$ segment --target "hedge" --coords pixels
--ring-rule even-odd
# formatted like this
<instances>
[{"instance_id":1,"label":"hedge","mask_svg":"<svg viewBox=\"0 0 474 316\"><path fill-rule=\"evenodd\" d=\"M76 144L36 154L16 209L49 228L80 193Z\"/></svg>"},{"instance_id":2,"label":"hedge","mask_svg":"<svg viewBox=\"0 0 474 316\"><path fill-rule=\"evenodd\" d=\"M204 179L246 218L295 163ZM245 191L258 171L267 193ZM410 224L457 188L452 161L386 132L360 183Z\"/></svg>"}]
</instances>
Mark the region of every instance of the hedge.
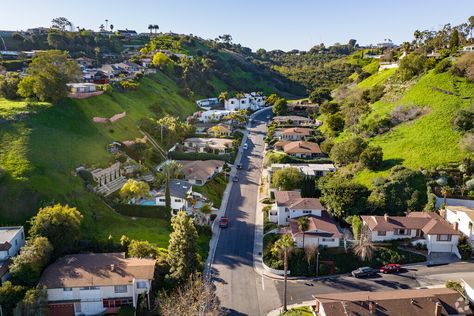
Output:
<instances>
[{"instance_id":1,"label":"hedge","mask_svg":"<svg viewBox=\"0 0 474 316\"><path fill-rule=\"evenodd\" d=\"M167 220L170 220L171 216L170 212L164 207L158 206L148 206L129 204L115 204L114 207L115 210L122 215L127 216L133 217L156 218Z\"/></svg>"},{"instance_id":2,"label":"hedge","mask_svg":"<svg viewBox=\"0 0 474 316\"><path fill-rule=\"evenodd\" d=\"M235 155L231 154L224 154L220 155L209 153L191 153L175 151L171 151L173 152L169 152L169 158L175 160L219 160L231 163L235 160Z\"/></svg>"}]
</instances>

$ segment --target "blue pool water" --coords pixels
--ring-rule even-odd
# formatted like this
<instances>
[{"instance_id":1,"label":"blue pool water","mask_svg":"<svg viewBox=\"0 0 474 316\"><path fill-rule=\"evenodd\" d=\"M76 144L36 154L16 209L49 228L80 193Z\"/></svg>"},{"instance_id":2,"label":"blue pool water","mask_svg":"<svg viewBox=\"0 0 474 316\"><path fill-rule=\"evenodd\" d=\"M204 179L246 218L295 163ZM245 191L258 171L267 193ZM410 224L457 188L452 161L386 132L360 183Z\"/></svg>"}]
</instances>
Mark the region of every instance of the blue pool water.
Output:
<instances>
[{"instance_id":1,"label":"blue pool water","mask_svg":"<svg viewBox=\"0 0 474 316\"><path fill-rule=\"evenodd\" d=\"M156 201L154 200L142 200L138 203L141 205L148 206L152 206L156 205Z\"/></svg>"}]
</instances>

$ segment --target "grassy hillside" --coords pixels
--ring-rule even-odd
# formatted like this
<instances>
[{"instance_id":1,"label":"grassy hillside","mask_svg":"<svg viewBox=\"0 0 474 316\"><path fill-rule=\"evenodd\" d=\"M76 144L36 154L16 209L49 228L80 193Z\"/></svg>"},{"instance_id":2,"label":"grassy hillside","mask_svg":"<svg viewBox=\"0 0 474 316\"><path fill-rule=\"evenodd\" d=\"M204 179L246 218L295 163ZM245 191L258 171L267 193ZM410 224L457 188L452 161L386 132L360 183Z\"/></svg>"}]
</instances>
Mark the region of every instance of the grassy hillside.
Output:
<instances>
[{"instance_id":1,"label":"grassy hillside","mask_svg":"<svg viewBox=\"0 0 474 316\"><path fill-rule=\"evenodd\" d=\"M380 72L377 72L362 81L358 84L358 87L367 89L372 87L378 84L382 84L389 78L395 74L397 70L396 68L391 68L393 69L386 69Z\"/></svg>"},{"instance_id":2,"label":"grassy hillside","mask_svg":"<svg viewBox=\"0 0 474 316\"><path fill-rule=\"evenodd\" d=\"M470 106L474 100L474 84L468 83L465 79L453 76L448 73L436 74L430 72L422 77L417 83L410 87L399 101L393 103L380 101L374 104L374 110L371 115L377 114L382 117L388 115L392 109L398 105L413 105L429 108L428 113L411 122L404 123L394 128L389 132L370 139L370 145L383 147L386 169L378 172L363 171L356 176L358 180L368 185L374 177L388 173L388 168L396 164L402 164L413 169L434 167L453 162L458 162L468 154L459 147L460 133L454 131L451 125L452 118L459 109ZM375 82L383 72L365 80L366 84ZM433 90L433 86L457 94L451 95Z\"/></svg>"},{"instance_id":3,"label":"grassy hillside","mask_svg":"<svg viewBox=\"0 0 474 316\"><path fill-rule=\"evenodd\" d=\"M21 121L0 124L0 167L6 171L6 176L0 181L0 224L23 224L43 205L53 202L67 203L78 207L85 216L83 231L86 237L106 237L110 234L118 239L123 233L133 238L147 239L161 246L165 246L167 242L165 231L169 229L166 223L155 219L140 219L134 220L118 215L107 208L99 198L84 189L82 180L73 175L74 168L81 164L106 167L113 157L106 152L106 145L115 140L124 141L141 136L137 129L138 120L168 113L184 117L194 111L196 107L194 103L178 94L178 87L168 78L161 73L141 80L139 91L123 93L118 92L82 100L74 100L68 99L57 105L41 104L39 112ZM124 110L128 113L126 117L114 123L106 124L98 124L91 122L94 116L109 117ZM23 109L26 105L22 102L15 102L0 100L3 109Z\"/></svg>"}]
</instances>

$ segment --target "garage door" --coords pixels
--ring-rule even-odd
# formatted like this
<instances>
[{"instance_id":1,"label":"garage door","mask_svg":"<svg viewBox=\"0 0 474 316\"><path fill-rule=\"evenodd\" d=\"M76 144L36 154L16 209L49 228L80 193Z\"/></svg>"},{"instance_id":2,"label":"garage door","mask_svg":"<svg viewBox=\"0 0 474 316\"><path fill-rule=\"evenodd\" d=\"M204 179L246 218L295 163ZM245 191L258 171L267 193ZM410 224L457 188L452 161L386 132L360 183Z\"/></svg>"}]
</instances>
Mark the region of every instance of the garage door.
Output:
<instances>
[{"instance_id":1,"label":"garage door","mask_svg":"<svg viewBox=\"0 0 474 316\"><path fill-rule=\"evenodd\" d=\"M75 315L74 310L74 305L72 304L49 304L48 316L73 316Z\"/></svg>"}]
</instances>

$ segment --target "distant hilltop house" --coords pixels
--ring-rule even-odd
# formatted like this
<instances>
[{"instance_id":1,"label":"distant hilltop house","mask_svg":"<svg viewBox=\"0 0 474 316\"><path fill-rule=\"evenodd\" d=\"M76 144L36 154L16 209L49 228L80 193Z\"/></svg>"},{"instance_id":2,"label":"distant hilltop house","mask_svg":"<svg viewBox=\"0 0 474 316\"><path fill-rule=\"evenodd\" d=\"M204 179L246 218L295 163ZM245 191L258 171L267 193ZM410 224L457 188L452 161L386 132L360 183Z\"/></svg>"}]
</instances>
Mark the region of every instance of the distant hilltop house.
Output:
<instances>
[{"instance_id":1,"label":"distant hilltop house","mask_svg":"<svg viewBox=\"0 0 474 316\"><path fill-rule=\"evenodd\" d=\"M220 102L219 102L218 98L210 98L206 99L201 99L196 101L196 104L200 107L210 107L208 108L216 107L220 106Z\"/></svg>"},{"instance_id":2,"label":"distant hilltop house","mask_svg":"<svg viewBox=\"0 0 474 316\"><path fill-rule=\"evenodd\" d=\"M80 57L75 59L75 61L81 66L87 68L89 68L93 66L95 62L95 60L91 58L85 57Z\"/></svg>"},{"instance_id":3,"label":"distant hilltop house","mask_svg":"<svg viewBox=\"0 0 474 316\"><path fill-rule=\"evenodd\" d=\"M130 30L127 29L123 30L117 30L118 33L123 36L128 37L134 37L138 36L138 33L134 30Z\"/></svg>"},{"instance_id":4,"label":"distant hilltop house","mask_svg":"<svg viewBox=\"0 0 474 316\"><path fill-rule=\"evenodd\" d=\"M391 41L392 40L388 40L386 41L385 41L381 43L377 43L376 46L378 48L395 48L398 46Z\"/></svg>"},{"instance_id":5,"label":"distant hilltop house","mask_svg":"<svg viewBox=\"0 0 474 316\"><path fill-rule=\"evenodd\" d=\"M319 121L316 121L316 122L309 118L301 116L291 115L287 115L289 116L277 116L273 117L273 121L279 125L301 126L308 126L317 125L315 126L321 125Z\"/></svg>"},{"instance_id":6,"label":"distant hilltop house","mask_svg":"<svg viewBox=\"0 0 474 316\"><path fill-rule=\"evenodd\" d=\"M459 257L461 257L457 247L458 239L460 233L454 229L451 225L434 212L412 212L405 216L386 216L365 215L361 216L364 227L368 230L371 241L377 242L408 238L412 240L412 244L417 244L426 245L429 254L436 252L452 253Z\"/></svg>"},{"instance_id":7,"label":"distant hilltop house","mask_svg":"<svg viewBox=\"0 0 474 316\"><path fill-rule=\"evenodd\" d=\"M224 101L224 108L227 110L257 110L265 106L265 97L255 92L245 93L243 98L230 98Z\"/></svg>"},{"instance_id":8,"label":"distant hilltop house","mask_svg":"<svg viewBox=\"0 0 474 316\"><path fill-rule=\"evenodd\" d=\"M378 71L381 71L387 69L391 69L398 68L399 66L398 62L380 62Z\"/></svg>"},{"instance_id":9,"label":"distant hilltop house","mask_svg":"<svg viewBox=\"0 0 474 316\"><path fill-rule=\"evenodd\" d=\"M20 248L25 244L25 237L24 228L21 226L16 226L14 227L0 227L0 283L2 283L9 278L9 265L11 262L11 258L15 257L20 252Z\"/></svg>"},{"instance_id":10,"label":"distant hilltop house","mask_svg":"<svg viewBox=\"0 0 474 316\"><path fill-rule=\"evenodd\" d=\"M200 122L206 123L211 122L217 122L221 120L226 116L227 116L233 112L235 112L236 111L224 110L208 110L206 111L200 111L196 112L189 118L194 119L195 119Z\"/></svg>"},{"instance_id":11,"label":"distant hilltop house","mask_svg":"<svg viewBox=\"0 0 474 316\"><path fill-rule=\"evenodd\" d=\"M85 253L69 255L60 258L46 268L41 277L39 284L47 287L48 315L92 315L115 314L119 313L121 307L128 306L138 307L139 296L144 295L148 310L151 304L149 295L154 277L155 259L143 258L125 258L125 253Z\"/></svg>"},{"instance_id":12,"label":"distant hilltop house","mask_svg":"<svg viewBox=\"0 0 474 316\"><path fill-rule=\"evenodd\" d=\"M97 85L93 83L68 83L67 85L69 89L68 97L78 99L82 99L103 94L105 92L103 91L98 91L97 89Z\"/></svg>"},{"instance_id":13,"label":"distant hilltop house","mask_svg":"<svg viewBox=\"0 0 474 316\"><path fill-rule=\"evenodd\" d=\"M474 44L472 45L464 46L461 51L462 52L474 52Z\"/></svg>"}]
</instances>

